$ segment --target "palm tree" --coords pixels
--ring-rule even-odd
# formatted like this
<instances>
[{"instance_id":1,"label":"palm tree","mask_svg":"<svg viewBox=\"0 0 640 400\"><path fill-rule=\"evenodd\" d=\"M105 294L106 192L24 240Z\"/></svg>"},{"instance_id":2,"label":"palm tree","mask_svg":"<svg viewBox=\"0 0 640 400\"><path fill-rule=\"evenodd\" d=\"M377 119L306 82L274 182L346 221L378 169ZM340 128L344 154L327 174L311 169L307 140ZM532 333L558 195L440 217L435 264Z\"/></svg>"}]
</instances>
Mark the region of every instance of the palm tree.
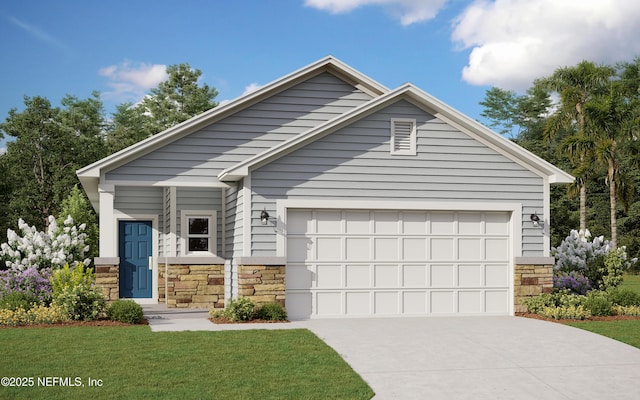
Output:
<instances>
[{"instance_id":1,"label":"palm tree","mask_svg":"<svg viewBox=\"0 0 640 400\"><path fill-rule=\"evenodd\" d=\"M619 82L612 82L608 92L595 97L586 107L585 111L594 134L592 138L594 152L596 159L606 170L605 183L609 186L611 234L611 244L617 248L617 219L616 214L618 198L626 205L632 194L627 190L633 186L626 183L621 170L621 163L625 155L626 150L631 148L630 143L633 139L633 110L631 105L624 96Z\"/></svg>"},{"instance_id":2,"label":"palm tree","mask_svg":"<svg viewBox=\"0 0 640 400\"><path fill-rule=\"evenodd\" d=\"M587 228L586 223L586 185L593 171L591 167L594 155L592 146L587 138L589 126L585 112L585 106L593 97L604 90L611 79L615 74L615 69L608 66L598 65L587 61L583 61L576 66L559 68L551 76L539 80L536 84L558 93L560 100L557 111L549 118L545 127L545 135L549 140L555 136L563 129L573 133L565 143L565 150L569 150L569 157L575 165L574 173L580 196L580 231L585 232Z\"/></svg>"}]
</instances>

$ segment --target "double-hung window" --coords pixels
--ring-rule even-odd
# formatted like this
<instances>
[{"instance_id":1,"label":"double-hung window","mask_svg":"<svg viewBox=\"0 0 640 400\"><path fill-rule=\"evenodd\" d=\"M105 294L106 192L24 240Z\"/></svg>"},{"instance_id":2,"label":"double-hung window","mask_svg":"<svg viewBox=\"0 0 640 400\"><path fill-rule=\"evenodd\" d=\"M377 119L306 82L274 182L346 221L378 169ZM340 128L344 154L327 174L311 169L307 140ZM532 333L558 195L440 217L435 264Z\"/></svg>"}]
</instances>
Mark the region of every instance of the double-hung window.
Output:
<instances>
[{"instance_id":1,"label":"double-hung window","mask_svg":"<svg viewBox=\"0 0 640 400\"><path fill-rule=\"evenodd\" d=\"M181 221L182 253L185 255L214 255L216 252L216 216L215 211L183 211L181 213Z\"/></svg>"}]
</instances>

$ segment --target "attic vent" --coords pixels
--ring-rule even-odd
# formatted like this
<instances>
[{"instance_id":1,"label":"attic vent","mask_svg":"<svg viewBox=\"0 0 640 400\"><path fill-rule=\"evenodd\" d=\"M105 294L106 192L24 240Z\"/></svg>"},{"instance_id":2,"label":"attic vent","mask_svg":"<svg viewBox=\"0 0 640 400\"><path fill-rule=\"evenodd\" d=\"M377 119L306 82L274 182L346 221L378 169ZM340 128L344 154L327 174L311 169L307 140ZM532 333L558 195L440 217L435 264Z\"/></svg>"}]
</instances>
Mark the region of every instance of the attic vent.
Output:
<instances>
[{"instance_id":1,"label":"attic vent","mask_svg":"<svg viewBox=\"0 0 640 400\"><path fill-rule=\"evenodd\" d=\"M391 155L416 155L416 121L412 119L391 119Z\"/></svg>"}]
</instances>

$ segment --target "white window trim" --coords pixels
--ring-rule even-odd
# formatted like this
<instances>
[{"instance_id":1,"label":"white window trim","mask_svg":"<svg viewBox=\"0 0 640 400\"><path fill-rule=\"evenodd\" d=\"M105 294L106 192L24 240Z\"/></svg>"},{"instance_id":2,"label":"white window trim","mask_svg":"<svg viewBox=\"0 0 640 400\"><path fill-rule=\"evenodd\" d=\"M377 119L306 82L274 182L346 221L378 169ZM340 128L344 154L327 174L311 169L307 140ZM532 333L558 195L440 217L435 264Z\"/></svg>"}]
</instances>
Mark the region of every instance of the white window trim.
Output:
<instances>
[{"instance_id":1,"label":"white window trim","mask_svg":"<svg viewBox=\"0 0 640 400\"><path fill-rule=\"evenodd\" d=\"M217 228L216 211L188 210L181 210L180 252L182 256L216 256L217 248ZM187 240L189 238L188 229L188 219L191 217L204 217L209 218L209 235L208 235L210 246L209 251L203 251L189 252Z\"/></svg>"},{"instance_id":2,"label":"white window trim","mask_svg":"<svg viewBox=\"0 0 640 400\"><path fill-rule=\"evenodd\" d=\"M416 134L417 136L416 119L391 118L391 130L390 153L392 155L416 155ZM410 150L396 150L396 123L411 123L410 144Z\"/></svg>"}]
</instances>

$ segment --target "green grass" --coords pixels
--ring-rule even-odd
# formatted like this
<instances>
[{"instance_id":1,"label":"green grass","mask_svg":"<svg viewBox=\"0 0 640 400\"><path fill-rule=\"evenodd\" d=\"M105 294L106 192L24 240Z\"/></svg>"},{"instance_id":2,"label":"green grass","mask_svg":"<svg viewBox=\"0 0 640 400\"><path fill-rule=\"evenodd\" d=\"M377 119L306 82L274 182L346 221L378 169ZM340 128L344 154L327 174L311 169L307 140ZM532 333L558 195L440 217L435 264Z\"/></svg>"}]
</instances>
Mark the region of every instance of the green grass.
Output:
<instances>
[{"instance_id":1,"label":"green grass","mask_svg":"<svg viewBox=\"0 0 640 400\"><path fill-rule=\"evenodd\" d=\"M164 332L152 333L147 325L126 327L68 327L0 329L0 347L2 354L0 377L34 377L34 387L0 387L0 398L23 399L45 398L50 399L266 399L370 399L373 395L372 390L340 357L337 353L308 330L265 330L206 332ZM38 387L38 377L71 377L71 382L78 376L85 387ZM88 387L89 378L102 380L102 387Z\"/></svg>"},{"instance_id":2,"label":"green grass","mask_svg":"<svg viewBox=\"0 0 640 400\"><path fill-rule=\"evenodd\" d=\"M640 348L640 320L624 320L620 321L592 321L574 322L568 323L568 325L593 332L626 343L635 347ZM640 275L635 275L625 274L622 286L633 290L640 293Z\"/></svg>"},{"instance_id":3,"label":"green grass","mask_svg":"<svg viewBox=\"0 0 640 400\"><path fill-rule=\"evenodd\" d=\"M625 273L623 282L621 286L624 287L631 289L639 293L640 293L640 275L626 274Z\"/></svg>"}]
</instances>

